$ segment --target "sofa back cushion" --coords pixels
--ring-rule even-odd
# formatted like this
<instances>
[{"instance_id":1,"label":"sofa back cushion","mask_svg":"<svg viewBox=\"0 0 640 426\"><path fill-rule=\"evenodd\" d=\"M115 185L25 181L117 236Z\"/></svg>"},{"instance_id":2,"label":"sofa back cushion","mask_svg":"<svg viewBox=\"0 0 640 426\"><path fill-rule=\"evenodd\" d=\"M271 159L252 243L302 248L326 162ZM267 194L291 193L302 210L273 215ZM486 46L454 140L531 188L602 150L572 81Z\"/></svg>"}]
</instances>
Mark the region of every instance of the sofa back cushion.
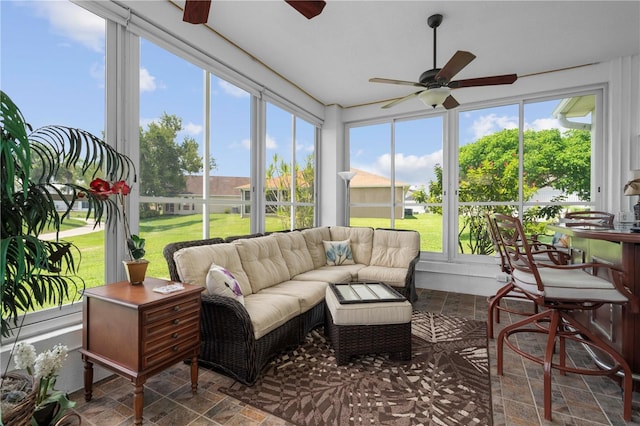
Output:
<instances>
[{"instance_id":1,"label":"sofa back cushion","mask_svg":"<svg viewBox=\"0 0 640 426\"><path fill-rule=\"evenodd\" d=\"M221 266L230 272L238 282L244 296L246 296L252 293L252 289L249 283L249 279L243 268L236 246L230 243L216 244L183 248L175 252L173 257L176 264L176 268L182 282L206 287L206 278L212 263Z\"/></svg>"},{"instance_id":2,"label":"sofa back cushion","mask_svg":"<svg viewBox=\"0 0 640 426\"><path fill-rule=\"evenodd\" d=\"M350 245L353 256L354 263L369 265L371 260L374 232L373 228L365 227L354 227L334 226L330 228L331 241L350 240Z\"/></svg>"},{"instance_id":3,"label":"sofa back cushion","mask_svg":"<svg viewBox=\"0 0 640 426\"><path fill-rule=\"evenodd\" d=\"M311 257L313 262L314 269L324 266L326 266L327 262L323 241L330 240L331 238L329 227L317 227L302 230L301 232L304 238Z\"/></svg>"},{"instance_id":4,"label":"sofa back cushion","mask_svg":"<svg viewBox=\"0 0 640 426\"><path fill-rule=\"evenodd\" d=\"M290 274L286 263L275 237L272 235L262 237L247 239L240 239L233 242L236 245L243 268L247 275L253 292L256 293L261 290L290 279Z\"/></svg>"},{"instance_id":5,"label":"sofa back cushion","mask_svg":"<svg viewBox=\"0 0 640 426\"><path fill-rule=\"evenodd\" d=\"M380 266L402 268L408 267L410 262L418 255L420 248L420 236L418 232L412 231L375 229L373 237L373 244L371 261L370 265L375 266Z\"/></svg>"},{"instance_id":6,"label":"sofa back cushion","mask_svg":"<svg viewBox=\"0 0 640 426\"><path fill-rule=\"evenodd\" d=\"M304 238L300 231L291 231L293 232L279 233L274 233L273 236L277 241L289 271L291 277L314 269L314 264Z\"/></svg>"}]
</instances>

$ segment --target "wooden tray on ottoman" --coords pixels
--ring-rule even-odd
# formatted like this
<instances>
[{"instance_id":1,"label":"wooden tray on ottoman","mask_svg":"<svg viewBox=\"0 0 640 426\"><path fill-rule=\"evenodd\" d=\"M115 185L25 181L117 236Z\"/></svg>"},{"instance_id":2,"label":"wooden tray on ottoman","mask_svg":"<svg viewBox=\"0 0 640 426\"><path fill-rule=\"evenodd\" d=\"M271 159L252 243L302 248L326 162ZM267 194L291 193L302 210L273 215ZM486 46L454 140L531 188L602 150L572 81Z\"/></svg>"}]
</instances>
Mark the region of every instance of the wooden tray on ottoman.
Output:
<instances>
[{"instance_id":1,"label":"wooden tray on ottoman","mask_svg":"<svg viewBox=\"0 0 640 426\"><path fill-rule=\"evenodd\" d=\"M334 347L337 364L341 365L347 363L350 356L377 353L389 353L391 359L398 359L407 360L411 358L411 304L399 294L399 299L394 297L376 301L369 300L358 303L351 301L340 303L340 298L336 296L336 286L332 285L327 288L325 299L326 303L325 316L325 332ZM335 324L333 312L339 313L335 310L340 310L339 324ZM389 323L385 322L385 318L389 318ZM397 292L389 287L392 292Z\"/></svg>"}]
</instances>

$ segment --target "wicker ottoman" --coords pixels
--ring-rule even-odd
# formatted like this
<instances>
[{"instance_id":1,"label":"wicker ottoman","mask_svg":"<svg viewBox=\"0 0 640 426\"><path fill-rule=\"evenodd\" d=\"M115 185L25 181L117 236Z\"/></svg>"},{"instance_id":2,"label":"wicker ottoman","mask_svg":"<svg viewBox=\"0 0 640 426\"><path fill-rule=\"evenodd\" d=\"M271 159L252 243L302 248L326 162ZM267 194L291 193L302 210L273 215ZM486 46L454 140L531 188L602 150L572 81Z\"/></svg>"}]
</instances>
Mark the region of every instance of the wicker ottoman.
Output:
<instances>
[{"instance_id":1,"label":"wicker ottoman","mask_svg":"<svg viewBox=\"0 0 640 426\"><path fill-rule=\"evenodd\" d=\"M391 359L399 359L406 360L411 359L411 324L412 306L407 300L390 302L358 303L341 304L338 300L331 287L327 287L325 298L326 305L325 314L325 333L330 340L335 352L336 359L338 366L347 363L350 356L355 355L378 353L389 353Z\"/></svg>"}]
</instances>

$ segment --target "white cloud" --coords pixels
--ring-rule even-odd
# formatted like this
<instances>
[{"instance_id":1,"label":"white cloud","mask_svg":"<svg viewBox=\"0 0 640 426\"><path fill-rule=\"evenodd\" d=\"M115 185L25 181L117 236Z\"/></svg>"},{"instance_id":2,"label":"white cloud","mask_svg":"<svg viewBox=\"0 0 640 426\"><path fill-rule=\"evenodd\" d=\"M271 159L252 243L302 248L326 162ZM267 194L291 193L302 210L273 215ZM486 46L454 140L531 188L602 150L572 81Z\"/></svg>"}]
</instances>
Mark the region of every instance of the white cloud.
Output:
<instances>
[{"instance_id":1,"label":"white cloud","mask_svg":"<svg viewBox=\"0 0 640 426\"><path fill-rule=\"evenodd\" d=\"M435 165L443 163L443 151L440 150L435 152L421 156L412 155L396 154L395 161L396 179L403 183L414 185L427 185L428 182L435 179L434 169ZM376 158L373 164L352 164L352 167L358 169L389 178L389 174L391 159L390 154L385 154Z\"/></svg>"},{"instance_id":2,"label":"white cloud","mask_svg":"<svg viewBox=\"0 0 640 426\"><path fill-rule=\"evenodd\" d=\"M525 129L530 129L538 131L541 130L545 130L561 128L561 127L557 119L551 118L542 118L534 120L532 124L525 123Z\"/></svg>"},{"instance_id":3,"label":"white cloud","mask_svg":"<svg viewBox=\"0 0 640 426\"><path fill-rule=\"evenodd\" d=\"M483 116L474 121L472 125L472 131L476 140L504 129L512 129L518 127L518 117L499 116L495 114L488 114L490 115Z\"/></svg>"},{"instance_id":4,"label":"white cloud","mask_svg":"<svg viewBox=\"0 0 640 426\"><path fill-rule=\"evenodd\" d=\"M140 92L152 92L156 90L157 86L155 81L155 77L150 74L148 70L144 68L140 68L140 75L139 80L140 88Z\"/></svg>"},{"instance_id":5,"label":"white cloud","mask_svg":"<svg viewBox=\"0 0 640 426\"><path fill-rule=\"evenodd\" d=\"M140 118L140 124L139 124L144 130L148 129L149 124L153 123L151 122L155 122L157 123L159 121L158 118Z\"/></svg>"},{"instance_id":6,"label":"white cloud","mask_svg":"<svg viewBox=\"0 0 640 426\"><path fill-rule=\"evenodd\" d=\"M269 149L277 149L278 146L276 140L268 134L266 136L266 148Z\"/></svg>"},{"instance_id":7,"label":"white cloud","mask_svg":"<svg viewBox=\"0 0 640 426\"><path fill-rule=\"evenodd\" d=\"M49 22L52 32L78 42L92 50L99 52L104 52L105 48L105 20L90 12L68 1L26 1L16 3L18 4L30 7L36 12L37 16L44 18Z\"/></svg>"},{"instance_id":8,"label":"white cloud","mask_svg":"<svg viewBox=\"0 0 640 426\"><path fill-rule=\"evenodd\" d=\"M201 134L203 130L203 125L198 125L190 122L185 125L184 126L183 132L191 136L195 136Z\"/></svg>"},{"instance_id":9,"label":"white cloud","mask_svg":"<svg viewBox=\"0 0 640 426\"><path fill-rule=\"evenodd\" d=\"M240 98L249 97L249 93L226 81L222 80L218 80L218 86L226 93L230 96Z\"/></svg>"},{"instance_id":10,"label":"white cloud","mask_svg":"<svg viewBox=\"0 0 640 426\"><path fill-rule=\"evenodd\" d=\"M241 146L247 150L250 150L251 144L251 142L249 138L244 138L240 143Z\"/></svg>"}]
</instances>

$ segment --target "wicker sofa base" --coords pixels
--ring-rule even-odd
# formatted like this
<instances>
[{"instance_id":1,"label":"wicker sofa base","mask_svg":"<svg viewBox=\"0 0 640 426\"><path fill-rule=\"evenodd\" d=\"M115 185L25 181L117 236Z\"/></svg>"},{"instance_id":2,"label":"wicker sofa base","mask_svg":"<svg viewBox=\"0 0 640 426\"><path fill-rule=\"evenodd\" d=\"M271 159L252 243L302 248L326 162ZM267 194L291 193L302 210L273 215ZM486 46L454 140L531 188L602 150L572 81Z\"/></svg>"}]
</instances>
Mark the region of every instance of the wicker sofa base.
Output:
<instances>
[{"instance_id":1,"label":"wicker sofa base","mask_svg":"<svg viewBox=\"0 0 640 426\"><path fill-rule=\"evenodd\" d=\"M337 365L346 364L351 356L378 353L389 353L390 358L396 360L411 360L411 322L399 324L371 325L335 325L329 309L325 309L325 334L330 340L335 352Z\"/></svg>"}]
</instances>

